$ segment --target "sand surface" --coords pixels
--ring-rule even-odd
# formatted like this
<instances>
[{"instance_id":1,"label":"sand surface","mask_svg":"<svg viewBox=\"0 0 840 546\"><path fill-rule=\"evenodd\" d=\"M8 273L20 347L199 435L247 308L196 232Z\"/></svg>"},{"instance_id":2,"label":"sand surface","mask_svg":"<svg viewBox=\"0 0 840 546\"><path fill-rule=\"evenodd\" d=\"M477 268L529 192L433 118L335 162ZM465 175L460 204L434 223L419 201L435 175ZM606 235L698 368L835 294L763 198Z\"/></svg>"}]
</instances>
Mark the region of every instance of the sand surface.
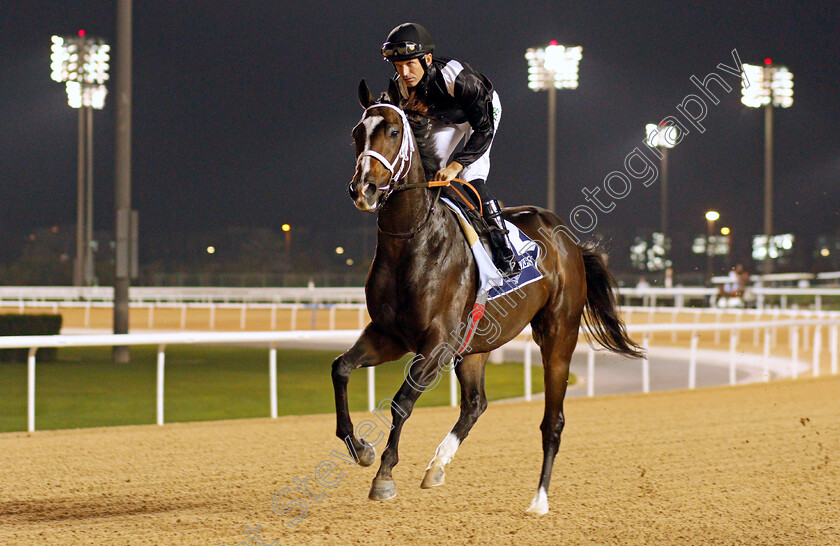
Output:
<instances>
[{"instance_id":1,"label":"sand surface","mask_svg":"<svg viewBox=\"0 0 840 546\"><path fill-rule=\"evenodd\" d=\"M427 462L457 417L456 408L418 409L405 427L396 477L399 496L383 504L366 499L376 467L362 468L343 463L322 481L335 481L329 489L316 484L313 474L321 461L337 461L344 445L334 437L333 414L236 421L0 434L0 544L272 544L481 543L485 544L638 543L679 544L840 544L840 376L698 390L567 400L567 425L550 492L551 513L543 517L524 514L537 485L541 454L538 426L543 412L540 402L491 405L447 469L447 484L429 491L418 488ZM293 526L286 523L301 515L302 502L282 514L272 510L272 497L286 487L294 490L296 477L320 500L306 499L307 516ZM292 490L277 498L278 507L306 497ZM372 415L355 414L356 423Z\"/></svg>"}]
</instances>

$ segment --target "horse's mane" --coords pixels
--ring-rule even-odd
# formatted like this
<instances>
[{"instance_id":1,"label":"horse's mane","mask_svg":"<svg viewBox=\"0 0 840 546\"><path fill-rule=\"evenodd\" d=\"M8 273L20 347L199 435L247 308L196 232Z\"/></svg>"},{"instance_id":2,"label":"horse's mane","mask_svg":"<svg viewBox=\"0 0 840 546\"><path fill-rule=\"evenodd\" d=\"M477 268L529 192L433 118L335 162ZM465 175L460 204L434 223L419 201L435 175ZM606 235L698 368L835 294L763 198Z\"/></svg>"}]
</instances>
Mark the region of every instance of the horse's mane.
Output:
<instances>
[{"instance_id":1,"label":"horse's mane","mask_svg":"<svg viewBox=\"0 0 840 546\"><path fill-rule=\"evenodd\" d=\"M401 104L394 104L387 93L382 93L375 102L391 104L400 107L405 113L414 136L418 151L419 151L426 180L430 180L439 169L438 162L434 155L431 139L431 120L425 116L428 108L412 94L407 100L401 101Z\"/></svg>"}]
</instances>

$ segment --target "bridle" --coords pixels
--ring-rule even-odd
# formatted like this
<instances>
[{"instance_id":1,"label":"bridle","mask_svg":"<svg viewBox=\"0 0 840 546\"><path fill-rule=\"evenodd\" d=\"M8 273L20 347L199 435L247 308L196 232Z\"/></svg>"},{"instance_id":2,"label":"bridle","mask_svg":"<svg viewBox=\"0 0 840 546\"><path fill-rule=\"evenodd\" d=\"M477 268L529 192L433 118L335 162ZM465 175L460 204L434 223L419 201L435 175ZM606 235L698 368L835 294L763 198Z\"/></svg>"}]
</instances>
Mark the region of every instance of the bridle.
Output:
<instances>
[{"instance_id":1,"label":"bridle","mask_svg":"<svg viewBox=\"0 0 840 546\"><path fill-rule=\"evenodd\" d=\"M389 160L379 152L369 149L365 150L357 156L356 167L358 171L362 159L368 156L377 160L388 170L391 176L387 185L378 187L379 190L387 191L381 199L383 204L393 192L419 188L432 188L451 187L451 181L425 181L417 183L400 183L408 174L411 168L413 155L415 151L415 144L408 120L402 109L389 103L376 103L366 108L359 123L363 122L369 110L381 107L391 108L399 114L401 120L403 134L400 147L393 161ZM408 232L400 233L390 232L381 228L377 219L377 227L382 233L399 238L411 238L427 224L442 193L437 190L425 218L418 227ZM452 180L459 183L468 188L478 196L478 192L471 184L459 179ZM474 208L465 197L453 188L470 208ZM478 215L483 215L480 207ZM481 200L479 195L479 204Z\"/></svg>"},{"instance_id":2,"label":"bridle","mask_svg":"<svg viewBox=\"0 0 840 546\"><path fill-rule=\"evenodd\" d=\"M399 149L393 161L389 161L383 154L371 149L364 150L357 158L356 165L357 171L363 158L369 156L379 161L389 172L391 176L388 184L377 189L387 191L382 200L383 204L392 193L401 189L408 189L398 186L399 182L407 176L411 168L413 155L415 151L415 145L408 120L403 110L397 106L387 103L376 103L366 108L361 119L364 120L370 110L383 107L392 109L399 114L402 125L402 138Z\"/></svg>"},{"instance_id":3,"label":"bridle","mask_svg":"<svg viewBox=\"0 0 840 546\"><path fill-rule=\"evenodd\" d=\"M412 160L415 150L415 144L408 120L403 110L397 106L387 103L376 103L366 108L362 117L363 122L369 110L382 107L394 109L399 115L402 125L402 139L399 150L392 161L377 151L369 149L365 150L357 157L356 167L357 171L363 158L368 156L377 160L390 172L391 176L387 185L377 188L386 192L381 199L383 204L393 192L423 187L428 188L433 184L426 182L415 184L399 183L411 172ZM441 192L437 192L423 221L415 228L407 232L392 232L382 229L377 218L377 228L384 234L398 238L409 239L418 233L429 221Z\"/></svg>"}]
</instances>

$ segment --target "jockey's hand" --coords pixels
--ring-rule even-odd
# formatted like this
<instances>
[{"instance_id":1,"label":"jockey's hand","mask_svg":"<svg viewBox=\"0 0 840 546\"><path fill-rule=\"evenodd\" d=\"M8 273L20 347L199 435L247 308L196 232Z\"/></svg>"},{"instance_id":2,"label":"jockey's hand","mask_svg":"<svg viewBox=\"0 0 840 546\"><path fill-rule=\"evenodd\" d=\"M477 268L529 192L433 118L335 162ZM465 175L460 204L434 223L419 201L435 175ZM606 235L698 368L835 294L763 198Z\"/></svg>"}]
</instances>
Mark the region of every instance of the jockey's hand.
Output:
<instances>
[{"instance_id":1,"label":"jockey's hand","mask_svg":"<svg viewBox=\"0 0 840 546\"><path fill-rule=\"evenodd\" d=\"M435 174L433 180L436 181L444 181L449 182L456 178L463 168L461 164L456 161L453 161L443 169L442 169Z\"/></svg>"}]
</instances>

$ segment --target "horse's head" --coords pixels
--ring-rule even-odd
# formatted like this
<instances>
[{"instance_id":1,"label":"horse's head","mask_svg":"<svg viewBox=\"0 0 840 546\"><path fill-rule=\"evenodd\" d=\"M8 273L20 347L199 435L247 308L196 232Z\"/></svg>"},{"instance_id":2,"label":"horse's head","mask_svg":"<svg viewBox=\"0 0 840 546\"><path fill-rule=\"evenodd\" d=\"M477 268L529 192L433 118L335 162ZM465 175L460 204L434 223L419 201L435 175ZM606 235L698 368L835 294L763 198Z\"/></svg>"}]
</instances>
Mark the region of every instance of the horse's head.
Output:
<instances>
[{"instance_id":1,"label":"horse's head","mask_svg":"<svg viewBox=\"0 0 840 546\"><path fill-rule=\"evenodd\" d=\"M375 101L364 80L360 81L358 92L359 101L365 110L361 120L351 132L355 143L356 166L353 178L349 185L349 193L358 209L374 213L393 190L396 183L407 175L410 169L415 147L413 137L405 115L399 107L399 94L395 83L392 79L388 92Z\"/></svg>"}]
</instances>

